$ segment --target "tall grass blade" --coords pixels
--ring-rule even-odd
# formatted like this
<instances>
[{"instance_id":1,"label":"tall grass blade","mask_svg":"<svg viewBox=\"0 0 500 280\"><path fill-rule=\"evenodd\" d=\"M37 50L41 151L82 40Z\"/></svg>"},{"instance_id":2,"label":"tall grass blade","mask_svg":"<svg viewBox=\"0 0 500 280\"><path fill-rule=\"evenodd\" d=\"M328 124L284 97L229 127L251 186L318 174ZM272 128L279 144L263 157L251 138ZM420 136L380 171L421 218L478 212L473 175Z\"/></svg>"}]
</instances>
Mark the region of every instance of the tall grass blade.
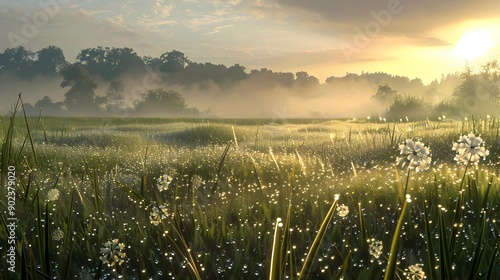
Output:
<instances>
[{"instance_id":1,"label":"tall grass blade","mask_svg":"<svg viewBox=\"0 0 500 280\"><path fill-rule=\"evenodd\" d=\"M47 275L51 278L51 271L52 273L51 264L51 257L50 230L50 224L49 205L48 201L45 205L45 232L44 241L45 243L44 247L45 254L45 258L44 263L45 261L45 271Z\"/></svg>"},{"instance_id":2,"label":"tall grass blade","mask_svg":"<svg viewBox=\"0 0 500 280\"><path fill-rule=\"evenodd\" d=\"M238 143L235 131L234 125L232 125L232 130L234 141L235 147L238 148Z\"/></svg>"},{"instance_id":3,"label":"tall grass blade","mask_svg":"<svg viewBox=\"0 0 500 280\"><path fill-rule=\"evenodd\" d=\"M344 279L344 276L350 264L352 256L351 256L352 254L350 250L345 258L343 263L335 279L338 280Z\"/></svg>"},{"instance_id":4,"label":"tall grass blade","mask_svg":"<svg viewBox=\"0 0 500 280\"><path fill-rule=\"evenodd\" d=\"M91 175L93 190L94 203L95 209L99 209L100 202L99 199L99 183L97 171L97 165L95 159L93 162L92 174Z\"/></svg>"},{"instance_id":5,"label":"tall grass blade","mask_svg":"<svg viewBox=\"0 0 500 280\"><path fill-rule=\"evenodd\" d=\"M397 259L397 254L400 236L404 218L407 208L408 202L405 198L403 205L394 233L392 238L390 250L384 280L391 280L395 279L395 275Z\"/></svg>"},{"instance_id":6,"label":"tall grass blade","mask_svg":"<svg viewBox=\"0 0 500 280\"><path fill-rule=\"evenodd\" d=\"M336 209L338 200L335 200L324 219L313 242L305 259L303 266L299 275L299 280L306 279L308 276L312 267L312 264L318 252L322 241L326 233L326 231L332 219Z\"/></svg>"},{"instance_id":7,"label":"tall grass blade","mask_svg":"<svg viewBox=\"0 0 500 280\"><path fill-rule=\"evenodd\" d=\"M249 156L252 162L253 168L257 182L259 189L262 189L262 184L257 167L257 164L254 158L250 155Z\"/></svg>"},{"instance_id":8,"label":"tall grass blade","mask_svg":"<svg viewBox=\"0 0 500 280\"><path fill-rule=\"evenodd\" d=\"M278 171L280 171L280 168L277 162L272 149L270 146L269 151L270 155Z\"/></svg>"},{"instance_id":9,"label":"tall grass blade","mask_svg":"<svg viewBox=\"0 0 500 280\"><path fill-rule=\"evenodd\" d=\"M19 94L19 98L23 112L25 123L27 131L27 137L29 138L31 146L34 159L35 165L38 166L38 159L34 143L31 133L27 117L26 113L22 99L21 94Z\"/></svg>"},{"instance_id":10,"label":"tall grass blade","mask_svg":"<svg viewBox=\"0 0 500 280\"><path fill-rule=\"evenodd\" d=\"M488 267L488 271L487 271L485 279L490 280L490 279L493 280L493 271L495 267L494 265L495 263L496 255L498 250L498 246L499 245L495 246L495 249L491 257Z\"/></svg>"},{"instance_id":11,"label":"tall grass blade","mask_svg":"<svg viewBox=\"0 0 500 280\"><path fill-rule=\"evenodd\" d=\"M231 142L229 142L224 151L219 162L216 174L216 176L212 191L212 193L215 193L218 183L223 164L228 153L231 145Z\"/></svg>"},{"instance_id":12,"label":"tall grass blade","mask_svg":"<svg viewBox=\"0 0 500 280\"><path fill-rule=\"evenodd\" d=\"M113 178L113 181L117 183L129 196L135 200L141 201L145 201L145 198L140 194L129 187L121 182Z\"/></svg>"},{"instance_id":13,"label":"tall grass blade","mask_svg":"<svg viewBox=\"0 0 500 280\"><path fill-rule=\"evenodd\" d=\"M436 264L434 256L433 238L431 234L430 223L428 216L427 207L425 200L424 203L424 213L425 235L426 239L427 255L430 272L430 279L432 280L436 280L438 279L435 268Z\"/></svg>"},{"instance_id":14,"label":"tall grass blade","mask_svg":"<svg viewBox=\"0 0 500 280\"><path fill-rule=\"evenodd\" d=\"M441 279L453 279L451 257L447 240L446 231L446 226L444 221L443 212L444 211L440 210L438 215L439 239L440 248L439 253L440 251L441 273Z\"/></svg>"},{"instance_id":15,"label":"tall grass blade","mask_svg":"<svg viewBox=\"0 0 500 280\"><path fill-rule=\"evenodd\" d=\"M486 229L486 211L481 212L482 216L480 230L473 259L471 269L470 267L469 274L469 278L467 279L474 279L475 275L478 275L479 271L480 264L482 263L482 259L484 255L484 245L483 247L484 236Z\"/></svg>"},{"instance_id":16,"label":"tall grass blade","mask_svg":"<svg viewBox=\"0 0 500 280\"><path fill-rule=\"evenodd\" d=\"M8 166L12 164L13 144L14 126L15 116L18 110L20 101L19 98L13 108L12 114L10 118L9 126L3 142L2 147L1 165L0 167L2 171L1 174L1 182L5 182L4 177L7 173L6 172Z\"/></svg>"},{"instance_id":17,"label":"tall grass blade","mask_svg":"<svg viewBox=\"0 0 500 280\"><path fill-rule=\"evenodd\" d=\"M368 255L369 249L368 240L370 239L366 226L366 222L363 215L361 203L358 203L359 220L360 224L360 231L362 240L361 241L362 243L361 250L363 257L363 258L368 259Z\"/></svg>"},{"instance_id":18,"label":"tall grass blade","mask_svg":"<svg viewBox=\"0 0 500 280\"><path fill-rule=\"evenodd\" d=\"M464 202L464 192L460 190L459 194L454 213L455 213L453 222L454 222L453 226L452 227L452 233L450 238L449 247L449 251L453 251L453 249L455 245L456 237L458 234L458 230L459 230L462 219L463 206ZM449 260L452 261L452 259Z\"/></svg>"},{"instance_id":19,"label":"tall grass blade","mask_svg":"<svg viewBox=\"0 0 500 280\"><path fill-rule=\"evenodd\" d=\"M491 176L489 182L488 180L488 185L483 198L482 200L481 207L482 210L486 210L487 205L488 201L489 194L493 183L494 176Z\"/></svg>"},{"instance_id":20,"label":"tall grass blade","mask_svg":"<svg viewBox=\"0 0 500 280\"><path fill-rule=\"evenodd\" d=\"M275 224L275 228L273 240L273 245L271 254L271 258L269 274L269 280L282 279L281 270L281 263L282 259L281 252L280 248L281 248L280 240L283 232L283 224L281 218L277 218Z\"/></svg>"},{"instance_id":21,"label":"tall grass blade","mask_svg":"<svg viewBox=\"0 0 500 280\"><path fill-rule=\"evenodd\" d=\"M296 154L302 171L303 175L306 175L306 170L305 165L297 149L294 149L295 153Z\"/></svg>"}]
</instances>

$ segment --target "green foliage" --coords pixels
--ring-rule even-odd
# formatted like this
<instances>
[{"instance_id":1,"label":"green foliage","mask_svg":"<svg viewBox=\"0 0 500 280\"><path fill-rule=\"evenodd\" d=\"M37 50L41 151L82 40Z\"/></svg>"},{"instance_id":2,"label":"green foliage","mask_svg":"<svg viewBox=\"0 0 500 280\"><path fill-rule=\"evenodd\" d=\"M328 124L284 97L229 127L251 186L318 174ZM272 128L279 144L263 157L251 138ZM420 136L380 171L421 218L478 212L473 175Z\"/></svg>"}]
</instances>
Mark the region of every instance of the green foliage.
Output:
<instances>
[{"instance_id":1,"label":"green foliage","mask_svg":"<svg viewBox=\"0 0 500 280\"><path fill-rule=\"evenodd\" d=\"M71 87L65 94L65 104L70 111L78 113L88 112L94 112L98 110L96 102L96 96L94 91L97 87L97 85L83 65L79 63L75 63L67 66L60 72L64 79L60 86L62 88Z\"/></svg>"},{"instance_id":2,"label":"green foliage","mask_svg":"<svg viewBox=\"0 0 500 280\"><path fill-rule=\"evenodd\" d=\"M166 91L162 89L157 89L155 90L150 90L143 94L140 99L135 102L134 108L136 114L143 116L147 116L151 114L157 115L159 111L164 117L169 117L182 116L188 114L188 108L184 97L180 94L174 91Z\"/></svg>"},{"instance_id":3,"label":"green foliage","mask_svg":"<svg viewBox=\"0 0 500 280\"><path fill-rule=\"evenodd\" d=\"M413 96L407 95L404 97L397 97L387 110L386 115L387 119L391 120L396 121L400 119L411 118L411 120L422 120L426 118L429 114L429 105L426 104L423 99Z\"/></svg>"},{"instance_id":4,"label":"green foliage","mask_svg":"<svg viewBox=\"0 0 500 280\"><path fill-rule=\"evenodd\" d=\"M385 85L379 85L378 88L377 92L375 94L372 98L373 101L380 105L387 105L392 103L398 96L397 90L392 89L388 84L383 84Z\"/></svg>"},{"instance_id":5,"label":"green foliage","mask_svg":"<svg viewBox=\"0 0 500 280\"><path fill-rule=\"evenodd\" d=\"M465 71L462 74L462 83L456 87L453 93L453 101L456 106L461 108L469 114L483 115L490 114L497 114L500 107L500 87L499 83L500 79L500 66L496 60L494 60L483 65L481 71L478 73L474 73L470 67L466 67Z\"/></svg>"}]
</instances>

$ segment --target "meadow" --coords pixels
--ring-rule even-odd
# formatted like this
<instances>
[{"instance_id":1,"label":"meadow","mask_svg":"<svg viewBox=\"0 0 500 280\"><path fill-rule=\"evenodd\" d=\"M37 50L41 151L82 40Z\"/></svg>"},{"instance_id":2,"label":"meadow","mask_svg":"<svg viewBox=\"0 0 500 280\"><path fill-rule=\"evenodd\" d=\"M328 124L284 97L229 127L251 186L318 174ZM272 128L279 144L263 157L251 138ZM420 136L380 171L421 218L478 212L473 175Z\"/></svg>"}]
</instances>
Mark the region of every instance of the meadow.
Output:
<instances>
[{"instance_id":1,"label":"meadow","mask_svg":"<svg viewBox=\"0 0 500 280\"><path fill-rule=\"evenodd\" d=\"M419 122L403 121L388 124L381 119L353 119L335 120L313 119L204 119L78 118L24 117L21 108L15 117L5 116L1 119L2 169L0 246L2 250L1 273L2 279L425 279L500 279L498 252L500 210L499 174L500 120L491 117ZM430 150L431 164L424 168L396 163L407 138L424 143ZM452 147L471 132L481 137L489 154L475 161L472 156L461 162L455 161L458 151ZM13 217L17 218L15 232L9 228ZM15 258L8 255L13 239ZM15 205L10 205L7 197L15 195Z\"/></svg>"}]
</instances>

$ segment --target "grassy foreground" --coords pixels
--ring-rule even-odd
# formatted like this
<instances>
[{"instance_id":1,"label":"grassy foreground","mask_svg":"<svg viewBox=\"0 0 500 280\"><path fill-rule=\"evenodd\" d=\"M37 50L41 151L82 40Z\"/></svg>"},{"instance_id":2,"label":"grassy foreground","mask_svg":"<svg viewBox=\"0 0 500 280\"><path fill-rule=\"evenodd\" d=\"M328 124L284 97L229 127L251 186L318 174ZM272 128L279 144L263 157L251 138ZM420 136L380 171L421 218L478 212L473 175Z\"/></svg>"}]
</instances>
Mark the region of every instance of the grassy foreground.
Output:
<instances>
[{"instance_id":1,"label":"grassy foreground","mask_svg":"<svg viewBox=\"0 0 500 280\"><path fill-rule=\"evenodd\" d=\"M3 279L328 279L494 279L500 276L497 248L499 243L500 191L498 184L500 122L496 119L411 123L379 123L362 120L206 120L24 118L21 111L18 116L1 120L2 163L0 246L2 250L0 273ZM419 172L395 165L400 143L409 138L419 139L432 149L432 166L427 170ZM490 154L477 164L456 164L452 143L471 131L482 137ZM11 239L15 240L15 273L10 270L8 251ZM11 181L15 181L15 207L9 208L7 187ZM9 227L9 217L17 218L14 238ZM8 173L15 169L15 179Z\"/></svg>"}]
</instances>

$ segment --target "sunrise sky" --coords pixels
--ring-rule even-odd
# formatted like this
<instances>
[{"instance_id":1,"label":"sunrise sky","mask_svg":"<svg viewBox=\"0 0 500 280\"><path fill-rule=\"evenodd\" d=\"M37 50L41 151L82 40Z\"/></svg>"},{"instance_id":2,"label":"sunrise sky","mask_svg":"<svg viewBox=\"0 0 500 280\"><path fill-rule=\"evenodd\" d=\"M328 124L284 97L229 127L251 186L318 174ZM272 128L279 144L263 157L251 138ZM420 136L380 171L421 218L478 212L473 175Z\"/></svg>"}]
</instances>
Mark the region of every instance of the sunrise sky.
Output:
<instances>
[{"instance_id":1,"label":"sunrise sky","mask_svg":"<svg viewBox=\"0 0 500 280\"><path fill-rule=\"evenodd\" d=\"M227 0L223 1L207 0L95 1L44 0L38 1L12 1L0 0L0 51L21 44L35 51L50 45L56 45L64 50L67 60L74 61L77 53L84 48L100 46L131 47L141 56L148 55L156 56L174 49L182 51L191 61L221 63L228 66L238 63L250 69L268 68L277 71L294 72L303 70L317 77L323 82L328 76L343 76L346 72L377 71L422 78L425 83L444 74L463 70L466 59L473 66L495 58L500 59L500 0L473 1L465 0L354 0L350 1L330 0L305 1L301 0ZM32 24L37 27L35 33L27 27Z\"/></svg>"}]
</instances>

